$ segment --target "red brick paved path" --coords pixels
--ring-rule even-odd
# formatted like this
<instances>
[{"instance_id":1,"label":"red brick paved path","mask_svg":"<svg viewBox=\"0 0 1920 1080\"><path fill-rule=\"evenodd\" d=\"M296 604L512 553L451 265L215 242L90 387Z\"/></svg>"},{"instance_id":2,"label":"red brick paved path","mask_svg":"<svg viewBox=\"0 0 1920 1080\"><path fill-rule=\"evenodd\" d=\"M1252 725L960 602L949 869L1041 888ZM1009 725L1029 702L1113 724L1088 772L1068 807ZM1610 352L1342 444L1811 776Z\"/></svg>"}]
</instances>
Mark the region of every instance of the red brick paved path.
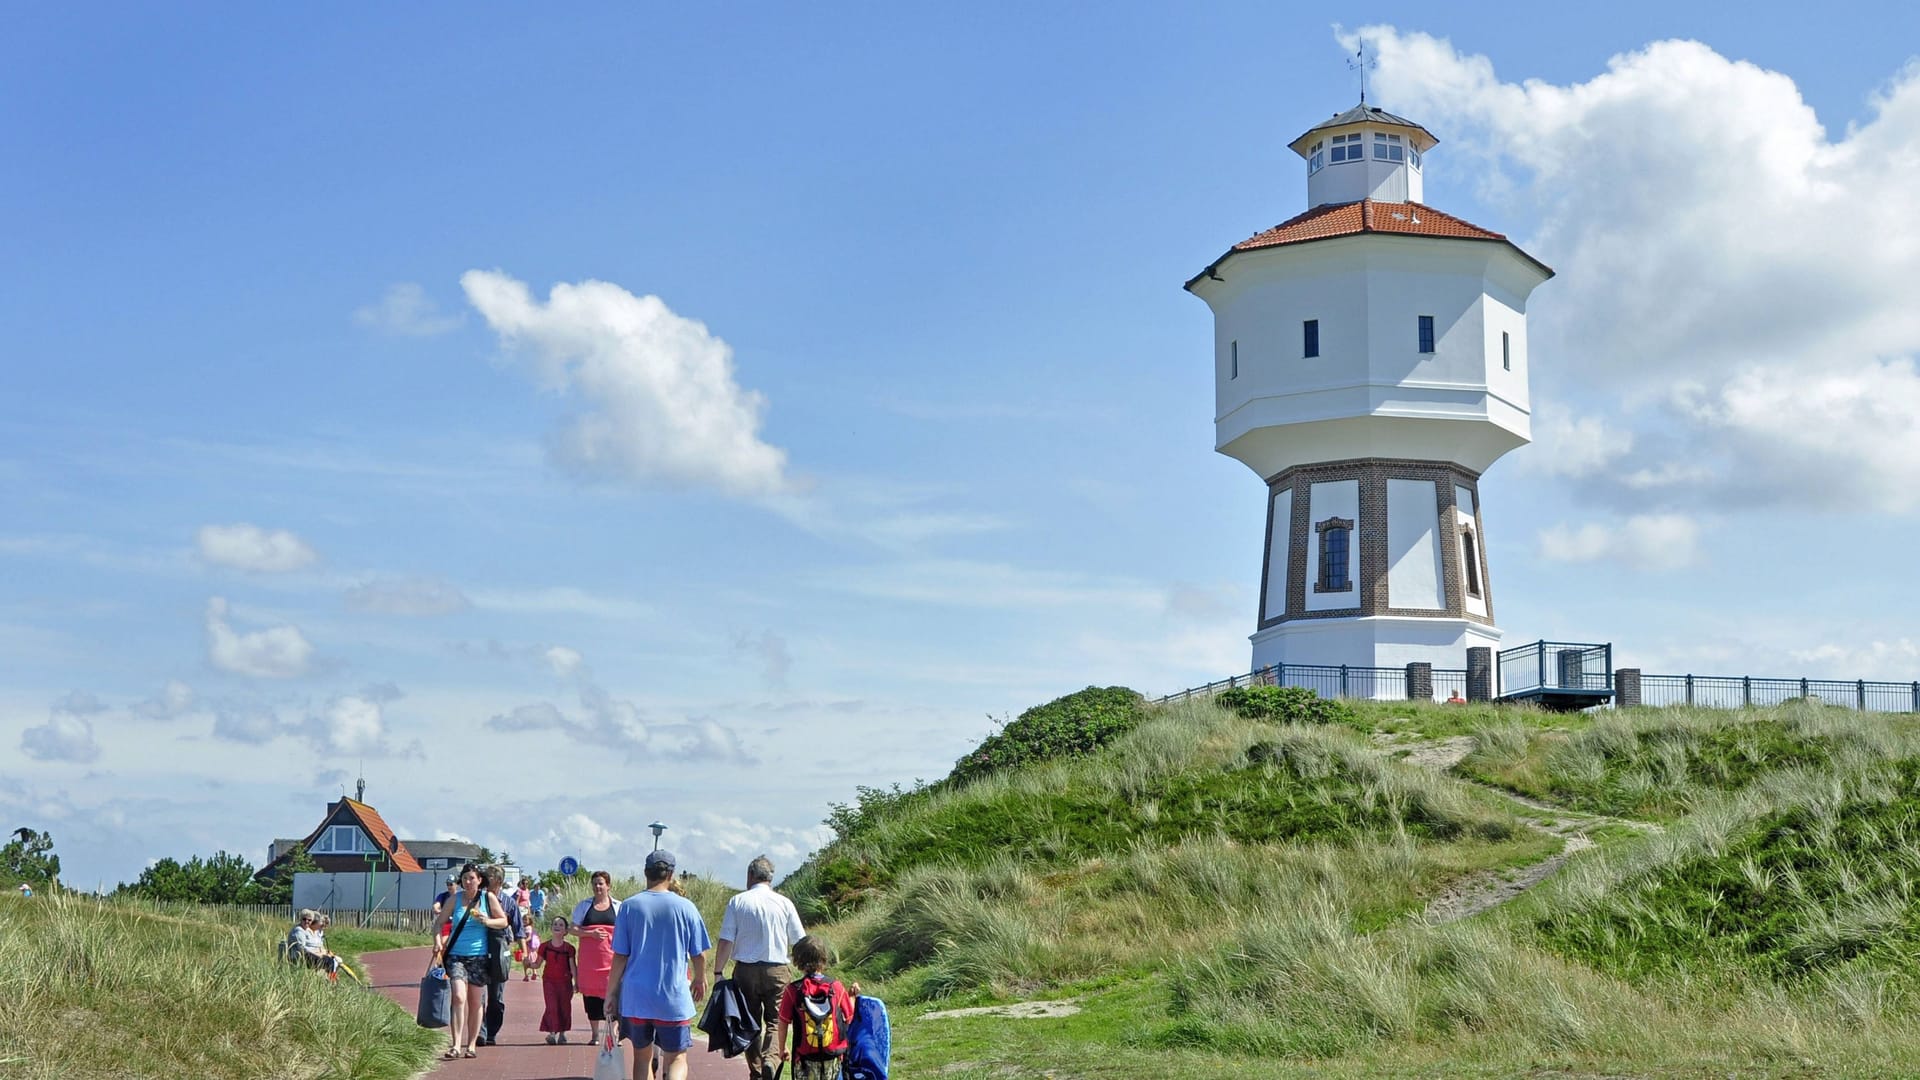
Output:
<instances>
[{"instance_id":1,"label":"red brick paved path","mask_svg":"<svg viewBox=\"0 0 1920 1080\"><path fill-rule=\"evenodd\" d=\"M537 1026L545 1007L539 981L521 982L518 971L506 985L506 1020L498 1046L481 1047L476 1058L440 1062L430 1071L434 1080L590 1080L598 1049L584 1042L591 1032L578 996L574 1002L574 1027L569 1045L548 1046ZM427 964L427 947L365 953L363 974L370 985L399 1004L411 1017L418 1003L418 981ZM690 1080L745 1080L746 1068L742 1059L727 1060L707 1050L703 1036L696 1032L693 1047L688 1054ZM631 1050L623 1043L630 1064Z\"/></svg>"}]
</instances>

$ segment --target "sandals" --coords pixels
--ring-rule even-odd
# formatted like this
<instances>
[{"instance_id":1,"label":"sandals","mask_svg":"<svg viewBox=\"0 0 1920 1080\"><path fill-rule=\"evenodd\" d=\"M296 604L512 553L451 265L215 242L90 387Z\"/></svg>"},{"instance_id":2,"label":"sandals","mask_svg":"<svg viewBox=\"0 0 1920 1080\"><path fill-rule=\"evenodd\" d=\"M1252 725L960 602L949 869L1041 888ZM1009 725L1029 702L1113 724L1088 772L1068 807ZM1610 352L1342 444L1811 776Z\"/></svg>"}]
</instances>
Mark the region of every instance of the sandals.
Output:
<instances>
[{"instance_id":1,"label":"sandals","mask_svg":"<svg viewBox=\"0 0 1920 1080\"><path fill-rule=\"evenodd\" d=\"M477 1058L477 1053L476 1049L469 1047L463 1051L462 1057L467 1058Z\"/></svg>"},{"instance_id":2,"label":"sandals","mask_svg":"<svg viewBox=\"0 0 1920 1080\"><path fill-rule=\"evenodd\" d=\"M461 1050L457 1047L450 1047L440 1056L444 1060L453 1060L458 1059L461 1055Z\"/></svg>"}]
</instances>

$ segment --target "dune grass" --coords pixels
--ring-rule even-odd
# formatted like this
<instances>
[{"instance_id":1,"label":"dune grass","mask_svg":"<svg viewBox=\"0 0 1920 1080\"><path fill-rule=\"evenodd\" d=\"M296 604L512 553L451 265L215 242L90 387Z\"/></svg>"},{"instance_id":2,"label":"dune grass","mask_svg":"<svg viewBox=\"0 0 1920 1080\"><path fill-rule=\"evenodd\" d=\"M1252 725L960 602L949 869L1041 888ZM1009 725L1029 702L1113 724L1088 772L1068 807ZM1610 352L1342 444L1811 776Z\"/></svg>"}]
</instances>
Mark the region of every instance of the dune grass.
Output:
<instances>
[{"instance_id":1,"label":"dune grass","mask_svg":"<svg viewBox=\"0 0 1920 1080\"><path fill-rule=\"evenodd\" d=\"M784 887L839 917L818 929L841 947L841 971L893 1000L901 1072L1191 1078L1261 1075L1892 1075L1920 1049L1920 886L1920 759L1912 718L1867 717L1801 704L1744 713L1665 709L1568 717L1526 709L1357 703L1352 721L1307 728L1250 722L1198 701L1155 710L1139 728L1096 753L916 795L825 852ZM1520 898L1467 921L1431 926L1420 915L1429 899L1463 877L1507 874L1559 850L1561 840L1536 827L1554 816L1501 799L1482 783L1588 814L1663 822L1665 829L1585 828L1596 845ZM918 1019L932 1008L1040 997L1075 997L1084 1011L1065 1020ZM1476 750L1454 775L1397 764L1382 747L1471 734ZM860 868L863 888L832 903L833 866Z\"/></svg>"},{"instance_id":2,"label":"dune grass","mask_svg":"<svg viewBox=\"0 0 1920 1080\"><path fill-rule=\"evenodd\" d=\"M345 980L331 984L314 972L277 961L274 948L286 928L262 919L223 920L192 913L167 913L50 892L26 901L0 902L0 1075L30 1080L105 1077L204 1078L208 1080L279 1077L319 1080L401 1080L423 1069L444 1037L418 1027L388 1000Z\"/></svg>"}]
</instances>

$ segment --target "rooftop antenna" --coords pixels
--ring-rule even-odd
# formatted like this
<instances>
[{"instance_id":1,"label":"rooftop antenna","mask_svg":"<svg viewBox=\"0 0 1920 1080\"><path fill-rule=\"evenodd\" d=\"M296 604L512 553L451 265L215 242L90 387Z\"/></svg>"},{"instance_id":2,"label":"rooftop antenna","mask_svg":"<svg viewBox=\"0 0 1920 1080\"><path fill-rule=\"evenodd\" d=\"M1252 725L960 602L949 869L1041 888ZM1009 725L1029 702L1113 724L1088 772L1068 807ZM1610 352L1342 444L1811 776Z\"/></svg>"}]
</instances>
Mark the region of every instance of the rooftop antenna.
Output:
<instances>
[{"instance_id":1,"label":"rooftop antenna","mask_svg":"<svg viewBox=\"0 0 1920 1080\"><path fill-rule=\"evenodd\" d=\"M1372 69L1377 69L1377 57L1371 60L1367 58L1364 39L1354 55L1346 61L1349 70L1358 72L1360 80L1360 103L1364 107L1366 103L1366 96L1367 70Z\"/></svg>"},{"instance_id":2,"label":"rooftop antenna","mask_svg":"<svg viewBox=\"0 0 1920 1080\"><path fill-rule=\"evenodd\" d=\"M366 782L364 778L364 758L361 758L359 770L360 775L356 782L356 788L355 801L364 803L364 795L366 787Z\"/></svg>"}]
</instances>

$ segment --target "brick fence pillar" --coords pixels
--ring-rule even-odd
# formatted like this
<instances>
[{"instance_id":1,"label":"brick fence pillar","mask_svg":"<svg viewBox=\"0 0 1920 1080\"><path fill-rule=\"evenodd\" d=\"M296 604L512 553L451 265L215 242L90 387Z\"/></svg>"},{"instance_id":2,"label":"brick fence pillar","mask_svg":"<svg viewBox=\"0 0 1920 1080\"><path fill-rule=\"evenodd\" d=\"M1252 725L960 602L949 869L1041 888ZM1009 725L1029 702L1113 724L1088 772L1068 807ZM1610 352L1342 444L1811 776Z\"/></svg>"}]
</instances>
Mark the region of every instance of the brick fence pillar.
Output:
<instances>
[{"instance_id":1,"label":"brick fence pillar","mask_svg":"<svg viewBox=\"0 0 1920 1080\"><path fill-rule=\"evenodd\" d=\"M1616 670L1614 674L1615 703L1617 708L1630 708L1639 707L1642 703L1641 680L1641 670L1633 668L1622 668Z\"/></svg>"},{"instance_id":2,"label":"brick fence pillar","mask_svg":"<svg viewBox=\"0 0 1920 1080\"><path fill-rule=\"evenodd\" d=\"M1491 701L1493 697L1493 660L1491 647L1470 647L1467 651L1466 697L1469 702L1482 702Z\"/></svg>"},{"instance_id":3,"label":"brick fence pillar","mask_svg":"<svg viewBox=\"0 0 1920 1080\"><path fill-rule=\"evenodd\" d=\"M1405 674L1406 694L1407 700L1429 701L1433 700L1432 664L1424 662L1416 662L1407 664Z\"/></svg>"}]
</instances>

